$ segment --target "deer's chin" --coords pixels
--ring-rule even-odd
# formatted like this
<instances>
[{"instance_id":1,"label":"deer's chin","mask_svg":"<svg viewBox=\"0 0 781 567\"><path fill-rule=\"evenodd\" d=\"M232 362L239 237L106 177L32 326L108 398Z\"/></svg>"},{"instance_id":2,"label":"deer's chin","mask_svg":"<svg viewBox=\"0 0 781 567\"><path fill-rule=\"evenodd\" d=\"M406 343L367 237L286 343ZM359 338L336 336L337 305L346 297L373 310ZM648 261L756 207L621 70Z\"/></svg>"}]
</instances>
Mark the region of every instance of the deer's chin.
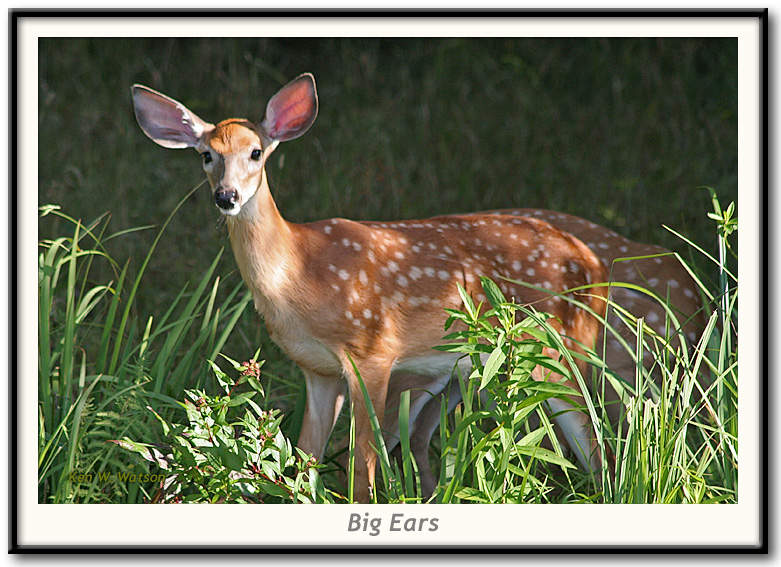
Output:
<instances>
[{"instance_id":1,"label":"deer's chin","mask_svg":"<svg viewBox=\"0 0 781 567\"><path fill-rule=\"evenodd\" d=\"M238 215L241 210L241 205L237 204L235 204L232 208L228 209L224 209L219 207L217 207L221 214L227 216L234 216Z\"/></svg>"}]
</instances>

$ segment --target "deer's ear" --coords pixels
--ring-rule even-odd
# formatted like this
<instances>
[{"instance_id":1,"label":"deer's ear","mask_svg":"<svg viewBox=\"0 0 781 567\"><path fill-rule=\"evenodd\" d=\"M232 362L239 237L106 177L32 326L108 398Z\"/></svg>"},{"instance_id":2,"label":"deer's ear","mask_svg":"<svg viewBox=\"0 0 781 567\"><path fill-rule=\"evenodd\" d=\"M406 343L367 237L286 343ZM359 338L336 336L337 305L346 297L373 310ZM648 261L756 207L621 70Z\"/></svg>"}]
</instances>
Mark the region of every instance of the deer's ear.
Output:
<instances>
[{"instance_id":1,"label":"deer's ear","mask_svg":"<svg viewBox=\"0 0 781 567\"><path fill-rule=\"evenodd\" d=\"M136 84L131 88L135 117L140 127L148 137L160 145L167 148L185 148L195 146L206 131L214 126L202 120L181 103L147 87Z\"/></svg>"},{"instance_id":2,"label":"deer's ear","mask_svg":"<svg viewBox=\"0 0 781 567\"><path fill-rule=\"evenodd\" d=\"M261 127L268 138L274 141L281 142L297 138L305 133L311 126L317 117L318 109L318 101L315 82L313 75L309 73L304 73L293 80L283 87L269 100Z\"/></svg>"}]
</instances>

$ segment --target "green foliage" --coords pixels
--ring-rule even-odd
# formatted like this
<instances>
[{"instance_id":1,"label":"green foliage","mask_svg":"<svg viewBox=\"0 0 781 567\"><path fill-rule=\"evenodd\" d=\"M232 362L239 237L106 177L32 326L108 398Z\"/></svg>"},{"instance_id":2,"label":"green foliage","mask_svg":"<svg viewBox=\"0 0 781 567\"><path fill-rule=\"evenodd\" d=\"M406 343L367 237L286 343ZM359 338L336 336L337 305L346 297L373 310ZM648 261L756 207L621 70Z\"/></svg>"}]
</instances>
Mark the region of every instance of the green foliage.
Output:
<instances>
[{"instance_id":1,"label":"green foliage","mask_svg":"<svg viewBox=\"0 0 781 567\"><path fill-rule=\"evenodd\" d=\"M263 410L253 398L264 393L258 380L263 362L256 362L254 358L243 364L228 359L239 374L232 380L213 362L209 362L223 393L211 396L202 390L185 390L186 401L178 403L185 411L186 423L166 421L150 408L161 424L164 442L153 445L137 442L127 438L115 441L118 445L143 457L165 473L151 502L165 503L192 502L227 503L245 502L256 503L323 503L332 501L321 480L316 462L313 457L292 446L280 429L281 415L278 409ZM245 382L251 390L238 391Z\"/></svg>"},{"instance_id":2,"label":"green foliage","mask_svg":"<svg viewBox=\"0 0 781 567\"><path fill-rule=\"evenodd\" d=\"M638 361L644 353L652 355L651 369L638 369L637 383L633 392L624 398L625 419L606 441L616 458L616 468L604 490L604 501L616 503L690 503L737 502L738 449L737 440L737 351L734 347L737 337L737 281L725 267L725 253L729 246L728 239L737 227L733 204L722 210L715 192L711 190L714 210L708 217L715 220L719 260L703 253L704 257L716 266L719 285L717 291L709 290L686 264L706 301L702 315L706 323L692 350L683 349L676 339L681 322L677 320L672 309L667 308L666 334L661 335L626 312L621 313L624 323L634 330L635 344L631 346ZM667 300L656 297L664 306ZM611 303L608 308L620 309ZM616 332L608 327L606 332Z\"/></svg>"},{"instance_id":3,"label":"green foliage","mask_svg":"<svg viewBox=\"0 0 781 567\"><path fill-rule=\"evenodd\" d=\"M483 311L482 304L475 306L470 296L459 286L465 311L450 310L446 329L458 320L466 329L443 337L451 342L438 349L468 355L473 368L466 381L460 380L462 404L455 413L452 425L441 431L440 483L436 495L437 501L447 503L464 501L485 503L546 501L551 488L538 464L544 462L565 471L575 466L563 456L555 434L546 402L555 397L577 404L578 392L567 386L547 379L551 371L574 382L569 363L574 361L564 347L560 336L548 322L549 316L508 302L494 281L481 277L482 286L491 308ZM542 351L546 347L567 353L569 360L553 360ZM531 372L538 367L543 368L545 379L536 381ZM541 446L546 439L553 450ZM483 364L481 355L488 355Z\"/></svg>"},{"instance_id":4,"label":"green foliage","mask_svg":"<svg viewBox=\"0 0 781 567\"><path fill-rule=\"evenodd\" d=\"M130 260L120 265L106 251L113 240L131 237L150 226L108 234L108 214L86 224L62 212L58 205L41 206L41 224L55 217L71 226L71 235L41 240L38 266L39 382L39 498L41 502L136 501L144 497L137 484L120 483L115 475L104 475L108 471L130 471L132 462L105 441L126 435L149 436L154 425L144 408L153 399L167 412L176 405L171 395L181 392L185 384L202 385L209 376L199 369L204 352L216 356L250 300L239 284L225 294L214 272L219 255L201 277L194 290L182 289L161 316L140 317L134 300L153 249L149 250L133 282L129 282ZM111 275L101 283L96 278L106 273Z\"/></svg>"}]
</instances>

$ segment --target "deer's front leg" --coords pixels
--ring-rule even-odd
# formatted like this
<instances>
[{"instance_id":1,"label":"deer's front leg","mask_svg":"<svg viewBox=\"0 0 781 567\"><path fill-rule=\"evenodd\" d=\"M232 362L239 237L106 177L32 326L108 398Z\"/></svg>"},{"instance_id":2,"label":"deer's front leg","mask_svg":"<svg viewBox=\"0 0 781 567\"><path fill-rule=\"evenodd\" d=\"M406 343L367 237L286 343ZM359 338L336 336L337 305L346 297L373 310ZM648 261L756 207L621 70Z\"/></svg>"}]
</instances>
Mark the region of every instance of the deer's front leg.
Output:
<instances>
[{"instance_id":1,"label":"deer's front leg","mask_svg":"<svg viewBox=\"0 0 781 567\"><path fill-rule=\"evenodd\" d=\"M307 397L304 417L298 445L301 449L312 454L319 460L323 457L328 439L339 414L345 398L345 381L339 377L324 376L304 369Z\"/></svg>"},{"instance_id":2,"label":"deer's front leg","mask_svg":"<svg viewBox=\"0 0 781 567\"><path fill-rule=\"evenodd\" d=\"M377 455L375 451L376 443L367 406L359 380L350 365L347 375L350 398L355 422L355 475L354 480L355 492L354 497L359 502L370 502L371 492L373 488ZM373 361L367 363L356 360L355 363L365 386L378 420L380 431L383 427L385 406L390 375L390 364L379 364Z\"/></svg>"}]
</instances>

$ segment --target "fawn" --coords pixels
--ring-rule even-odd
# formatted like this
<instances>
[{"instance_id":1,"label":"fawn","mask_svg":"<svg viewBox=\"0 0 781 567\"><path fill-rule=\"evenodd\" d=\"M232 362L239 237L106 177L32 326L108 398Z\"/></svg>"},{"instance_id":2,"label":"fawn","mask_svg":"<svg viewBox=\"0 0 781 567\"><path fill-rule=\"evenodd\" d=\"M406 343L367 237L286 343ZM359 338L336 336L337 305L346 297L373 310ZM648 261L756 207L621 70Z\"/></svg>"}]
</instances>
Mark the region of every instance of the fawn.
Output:
<instances>
[{"instance_id":1,"label":"fawn","mask_svg":"<svg viewBox=\"0 0 781 567\"><path fill-rule=\"evenodd\" d=\"M403 389L415 389L410 418L415 454L430 490L431 480L426 453L433 428L430 409L449 383L454 364L461 364L454 355L431 349L442 342L445 308L460 306L459 283L477 300L484 300L478 276L524 280L538 289L501 282L504 290L518 302L555 315L551 320L571 349L595 345L600 335L599 319L605 312L606 287L588 287L607 280L606 266L596 253L569 232L557 228L558 217L542 220L534 210L504 211L391 222L359 222L337 218L303 224L285 222L270 193L264 165L279 143L301 137L312 125L319 109L314 76L302 74L279 90L267 103L263 120L257 124L245 119L228 119L215 124L204 121L179 102L140 84L131 87L136 120L146 135L165 148L194 148L200 155L218 209L225 217L235 261L273 340L299 365L305 377L307 400L298 446L320 459L347 393L354 411L356 447L355 488L358 501L370 501L375 465L373 432L354 365L358 369L383 431L393 430L394 416L385 419L386 404ZM584 467L598 468L601 459L588 417L555 398L550 403L565 440ZM594 317L565 299L561 293L578 287L577 299L592 310ZM538 368L534 372L535 379L568 380Z\"/></svg>"}]
</instances>

